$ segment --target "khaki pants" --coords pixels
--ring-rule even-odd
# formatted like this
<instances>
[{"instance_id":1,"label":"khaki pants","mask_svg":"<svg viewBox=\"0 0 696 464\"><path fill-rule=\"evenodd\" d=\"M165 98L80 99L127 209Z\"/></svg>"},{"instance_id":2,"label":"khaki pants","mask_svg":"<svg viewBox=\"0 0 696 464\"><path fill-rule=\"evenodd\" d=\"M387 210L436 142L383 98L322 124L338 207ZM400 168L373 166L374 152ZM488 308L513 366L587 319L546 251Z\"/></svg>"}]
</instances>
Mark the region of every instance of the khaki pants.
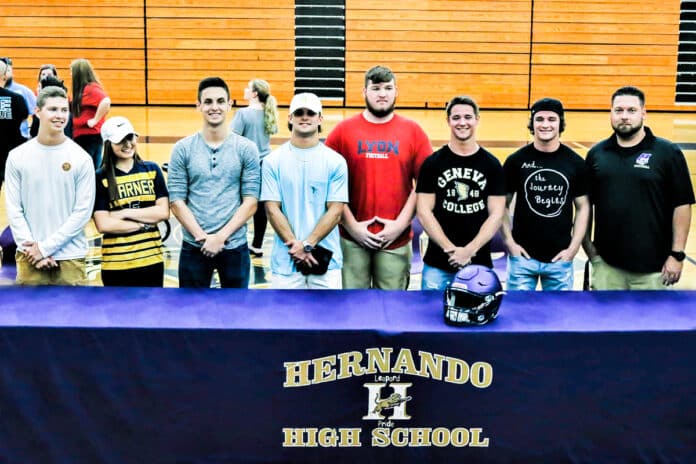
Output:
<instances>
[{"instance_id":1,"label":"khaki pants","mask_svg":"<svg viewBox=\"0 0 696 464\"><path fill-rule=\"evenodd\" d=\"M406 290L409 286L412 251L410 242L401 247L391 250L374 250L363 247L354 242L341 238L341 244L343 255L342 281L344 289L356 289L375 288L389 290Z\"/></svg>"},{"instance_id":2,"label":"khaki pants","mask_svg":"<svg viewBox=\"0 0 696 464\"><path fill-rule=\"evenodd\" d=\"M49 285L64 285L68 286L87 285L85 258L78 259L57 261L59 267L51 269L39 270L29 263L24 254L17 250L16 255L16 262L17 272L16 283L20 285L30 286Z\"/></svg>"},{"instance_id":3,"label":"khaki pants","mask_svg":"<svg viewBox=\"0 0 696 464\"><path fill-rule=\"evenodd\" d=\"M606 263L599 255L591 260L592 267L591 278L591 290L663 290L671 288L665 285L664 286L661 272L653 273L636 273L617 268Z\"/></svg>"}]
</instances>

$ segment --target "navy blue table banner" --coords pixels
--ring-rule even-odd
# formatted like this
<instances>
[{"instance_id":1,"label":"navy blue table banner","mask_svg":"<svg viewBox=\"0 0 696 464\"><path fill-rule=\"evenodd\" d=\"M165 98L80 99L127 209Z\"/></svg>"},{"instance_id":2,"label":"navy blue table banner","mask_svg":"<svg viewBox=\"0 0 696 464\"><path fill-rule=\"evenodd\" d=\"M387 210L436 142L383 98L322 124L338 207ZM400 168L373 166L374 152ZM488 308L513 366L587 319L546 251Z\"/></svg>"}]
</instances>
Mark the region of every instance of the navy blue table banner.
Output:
<instances>
[{"instance_id":1,"label":"navy blue table banner","mask_svg":"<svg viewBox=\"0 0 696 464\"><path fill-rule=\"evenodd\" d=\"M504 297L498 320L484 327L454 328L443 324L442 294L432 292L220 290L6 287L0 290L0 464L50 464L429 463L696 463L696 292L512 292Z\"/></svg>"}]
</instances>

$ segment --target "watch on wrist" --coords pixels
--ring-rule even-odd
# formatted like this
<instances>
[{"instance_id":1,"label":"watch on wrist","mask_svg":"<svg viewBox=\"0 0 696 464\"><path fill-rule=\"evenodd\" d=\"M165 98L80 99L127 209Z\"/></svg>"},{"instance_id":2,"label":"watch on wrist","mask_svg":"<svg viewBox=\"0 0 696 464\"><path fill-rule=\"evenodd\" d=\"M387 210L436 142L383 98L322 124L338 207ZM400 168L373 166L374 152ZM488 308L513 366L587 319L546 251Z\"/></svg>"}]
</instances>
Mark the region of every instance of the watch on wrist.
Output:
<instances>
[{"instance_id":1,"label":"watch on wrist","mask_svg":"<svg viewBox=\"0 0 696 464\"><path fill-rule=\"evenodd\" d=\"M313 251L314 247L309 241L306 240L302 242L302 243L304 250L305 253L309 253Z\"/></svg>"},{"instance_id":2,"label":"watch on wrist","mask_svg":"<svg viewBox=\"0 0 696 464\"><path fill-rule=\"evenodd\" d=\"M685 252L681 251L677 251L671 250L673 251L670 251L669 255L674 258L678 261L680 262L684 261L684 260L686 256Z\"/></svg>"}]
</instances>

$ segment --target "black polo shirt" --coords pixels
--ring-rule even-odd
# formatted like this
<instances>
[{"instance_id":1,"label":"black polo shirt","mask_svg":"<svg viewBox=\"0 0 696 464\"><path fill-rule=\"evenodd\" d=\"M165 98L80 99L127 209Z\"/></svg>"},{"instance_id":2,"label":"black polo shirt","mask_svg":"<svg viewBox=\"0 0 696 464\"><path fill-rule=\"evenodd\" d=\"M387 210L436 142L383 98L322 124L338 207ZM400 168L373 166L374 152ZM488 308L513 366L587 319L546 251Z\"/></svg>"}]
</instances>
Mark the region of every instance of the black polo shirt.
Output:
<instances>
[{"instance_id":1,"label":"black polo shirt","mask_svg":"<svg viewBox=\"0 0 696 464\"><path fill-rule=\"evenodd\" d=\"M610 265L629 271L643 273L660 272L672 246L672 221L674 209L679 206L694 203L694 195L690 176L684 155L678 146L663 138L655 137L649 128L645 127L646 136L637 146L626 148L619 146L615 135L597 144L589 151L586 160L590 182L590 198L594 208L594 243L600 256Z\"/></svg>"}]
</instances>

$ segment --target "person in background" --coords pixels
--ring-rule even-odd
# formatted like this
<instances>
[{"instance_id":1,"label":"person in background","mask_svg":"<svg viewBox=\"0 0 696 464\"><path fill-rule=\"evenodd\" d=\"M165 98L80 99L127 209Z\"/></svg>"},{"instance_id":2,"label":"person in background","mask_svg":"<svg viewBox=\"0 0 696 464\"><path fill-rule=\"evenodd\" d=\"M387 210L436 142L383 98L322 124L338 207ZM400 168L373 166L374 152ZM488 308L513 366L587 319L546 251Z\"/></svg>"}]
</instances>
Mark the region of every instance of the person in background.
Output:
<instances>
[{"instance_id":1,"label":"person in background","mask_svg":"<svg viewBox=\"0 0 696 464\"><path fill-rule=\"evenodd\" d=\"M6 73L7 65L2 61L0 61L0 190L4 181L5 165L7 158L9 152L26 141L21 132L21 123L26 120L28 113L24 99L20 95L5 88Z\"/></svg>"},{"instance_id":2,"label":"person in background","mask_svg":"<svg viewBox=\"0 0 696 464\"><path fill-rule=\"evenodd\" d=\"M244 99L248 101L248 106L240 109L235 112L230 128L234 132L249 139L255 143L259 151L260 163L262 170L264 158L271 152L270 137L278 131L278 120L277 101L275 97L271 95L269 83L261 79L255 79L250 81L244 91ZM252 256L259 257L263 255L262 246L267 224L266 210L261 203L254 214L254 235L249 249Z\"/></svg>"},{"instance_id":3,"label":"person in background","mask_svg":"<svg viewBox=\"0 0 696 464\"><path fill-rule=\"evenodd\" d=\"M25 86L15 81L13 77L13 62L11 58L7 57L2 57L0 61L4 62L6 66L5 75L6 79L4 85L6 89L19 94L24 98L29 116L33 115L36 105L36 96L32 90ZM21 123L21 133L25 140L30 139L29 128L29 120L28 117Z\"/></svg>"},{"instance_id":4,"label":"person in background","mask_svg":"<svg viewBox=\"0 0 696 464\"><path fill-rule=\"evenodd\" d=\"M103 143L100 132L104 120L110 109L111 101L105 92L94 71L89 61L85 59L76 59L71 63L72 85L72 103L73 133L74 141L84 149L92 158L95 170L100 167L103 147Z\"/></svg>"},{"instance_id":5,"label":"person in background","mask_svg":"<svg viewBox=\"0 0 696 464\"><path fill-rule=\"evenodd\" d=\"M168 193L164 176L156 163L142 160L137 152L138 135L128 119L117 116L106 120L101 129L104 146L103 164L96 174L96 197L93 217L97 228L104 236L102 243L102 268L101 275L104 286L127 286L162 287L164 280L164 263L163 248L157 223L170 217Z\"/></svg>"},{"instance_id":6,"label":"person in background","mask_svg":"<svg viewBox=\"0 0 696 464\"><path fill-rule=\"evenodd\" d=\"M58 78L57 68L52 64L43 64L40 68L38 73L36 94L38 94L43 87L42 82L45 78L50 77Z\"/></svg>"}]
</instances>

